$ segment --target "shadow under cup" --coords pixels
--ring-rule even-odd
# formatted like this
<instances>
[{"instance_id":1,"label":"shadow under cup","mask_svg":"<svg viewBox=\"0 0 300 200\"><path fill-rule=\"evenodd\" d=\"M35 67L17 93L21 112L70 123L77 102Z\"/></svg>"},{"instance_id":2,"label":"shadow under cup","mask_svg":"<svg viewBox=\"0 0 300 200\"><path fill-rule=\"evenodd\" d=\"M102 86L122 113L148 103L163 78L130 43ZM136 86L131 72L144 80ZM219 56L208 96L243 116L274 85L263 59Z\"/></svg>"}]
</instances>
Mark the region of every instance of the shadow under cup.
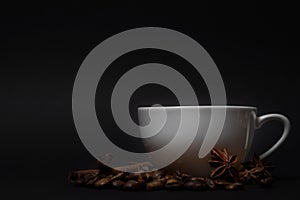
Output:
<instances>
[{"instance_id":1,"label":"shadow under cup","mask_svg":"<svg viewBox=\"0 0 300 200\"><path fill-rule=\"evenodd\" d=\"M153 152L161 148L170 143L177 133L179 127L181 116L181 112L183 111L188 114L185 117L189 120L194 120L194 115L191 113L199 112L200 117L198 130L194 139L191 144L185 152L181 152L182 154L178 159L166 167L167 170L173 171L177 170L197 176L208 176L211 169L208 163L210 157L210 153L199 159L199 151L203 143L205 137L208 133L208 128L211 122L212 126L216 123L211 118L213 110L217 111L226 108L226 115L224 125L220 135L216 141L214 147L222 149L226 148L229 154L237 154L238 158L238 163L244 161L245 158L251 146L256 126L256 107L226 106L189 106L171 107L139 107L138 112L139 122L142 127L152 122L150 129L140 129L141 137L142 135L144 145L147 152ZM178 142L167 152L153 155L149 157L150 162L156 165L163 160L174 156L179 146L180 145L185 145ZM152 123L160 123L165 120L164 125L156 135L149 137L148 136L154 132L157 127ZM191 132L191 127L183 125L182 129L184 132L183 137ZM166 118L161 109L165 109ZM224 112L220 112L220 114L224 115ZM149 114L151 115L151 121Z\"/></svg>"}]
</instances>

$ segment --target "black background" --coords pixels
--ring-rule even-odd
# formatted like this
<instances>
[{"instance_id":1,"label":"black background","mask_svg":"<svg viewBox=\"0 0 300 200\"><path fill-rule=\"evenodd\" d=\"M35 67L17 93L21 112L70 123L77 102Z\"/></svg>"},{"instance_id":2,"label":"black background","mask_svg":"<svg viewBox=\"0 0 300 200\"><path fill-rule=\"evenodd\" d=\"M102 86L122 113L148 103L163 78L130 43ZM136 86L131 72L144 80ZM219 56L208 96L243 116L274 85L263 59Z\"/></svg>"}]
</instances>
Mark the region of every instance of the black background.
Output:
<instances>
[{"instance_id":1,"label":"black background","mask_svg":"<svg viewBox=\"0 0 300 200\"><path fill-rule=\"evenodd\" d=\"M67 183L66 178L69 171L77 169L91 168L95 166L95 161L82 144L76 132L72 116L72 89L77 71L86 55L103 40L119 32L133 28L151 26L170 28L182 32L199 42L208 52L214 60L222 74L227 94L228 104L257 106L260 114L275 112L285 114L291 121L292 127L290 135L283 147L268 159L277 167L274 174L279 180L273 189L253 189L252 195L281 197L293 194L299 182L298 157L299 128L298 120L299 84L298 63L299 47L297 41L299 33L295 30L299 23L297 19L295 5L270 4L262 5L253 1L243 4L213 4L203 3L191 5L186 2L165 4L153 2L117 4L113 5L104 3L90 4L75 1L62 4L47 3L39 5L35 3L15 3L1 6L0 23L1 89L1 162L1 187L2 195L10 195L12 199L27 196L42 198L82 198L89 197L97 199L102 197L129 198L136 199L144 197L145 193L126 193L110 191L97 191L72 187ZM134 111L137 106L158 103L169 105L177 104L171 93L163 87L154 86L140 89L132 99L131 105L132 115L136 117ZM280 135L282 128L279 122L270 122L257 132L251 153L262 152L273 144ZM160 195L170 198L201 197L199 196L231 198L235 194L239 197L249 197L247 191L227 194L223 192L210 193L170 192L156 192L149 194L148 198L156 198ZM200 99L200 104L210 104L206 89L200 77L194 77L188 69L185 74L190 74L191 82L200 84L194 86ZM156 60L160 58L154 54ZM143 55L136 58L143 59Z\"/></svg>"}]
</instances>

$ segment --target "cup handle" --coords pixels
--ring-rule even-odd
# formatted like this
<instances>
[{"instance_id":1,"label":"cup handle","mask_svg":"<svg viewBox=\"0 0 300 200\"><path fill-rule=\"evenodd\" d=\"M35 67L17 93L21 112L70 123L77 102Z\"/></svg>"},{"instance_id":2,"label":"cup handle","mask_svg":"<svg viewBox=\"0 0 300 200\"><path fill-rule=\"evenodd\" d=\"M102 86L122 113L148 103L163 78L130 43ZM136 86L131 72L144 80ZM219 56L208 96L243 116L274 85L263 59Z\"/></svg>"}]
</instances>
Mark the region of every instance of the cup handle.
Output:
<instances>
[{"instance_id":1,"label":"cup handle","mask_svg":"<svg viewBox=\"0 0 300 200\"><path fill-rule=\"evenodd\" d=\"M269 156L276 150L280 147L287 137L289 133L290 129L290 122L287 117L284 116L280 114L267 114L256 118L256 127L259 128L265 123L269 121L275 120L280 121L283 123L284 127L282 135L278 141L268 150L259 156L261 160Z\"/></svg>"}]
</instances>

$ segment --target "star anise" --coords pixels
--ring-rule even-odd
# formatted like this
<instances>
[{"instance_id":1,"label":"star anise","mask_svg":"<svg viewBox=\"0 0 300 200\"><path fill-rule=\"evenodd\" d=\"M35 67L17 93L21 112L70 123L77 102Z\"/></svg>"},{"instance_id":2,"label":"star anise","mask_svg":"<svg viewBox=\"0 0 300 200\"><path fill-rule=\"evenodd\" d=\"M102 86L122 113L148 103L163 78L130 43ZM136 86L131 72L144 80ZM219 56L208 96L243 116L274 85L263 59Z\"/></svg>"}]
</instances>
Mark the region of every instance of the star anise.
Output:
<instances>
[{"instance_id":1,"label":"star anise","mask_svg":"<svg viewBox=\"0 0 300 200\"><path fill-rule=\"evenodd\" d=\"M246 169L248 168L243 168L239 173L240 180L245 183L249 183L251 182L255 183L258 178L261 171L262 170L258 168Z\"/></svg>"},{"instance_id":2,"label":"star anise","mask_svg":"<svg viewBox=\"0 0 300 200\"><path fill-rule=\"evenodd\" d=\"M214 148L213 148L211 152L211 160L208 161L210 165L210 166L214 168L211 172L210 177L213 178L219 178L221 177L225 179L237 180L238 176L238 174L237 170L234 165L237 161L237 155L229 155L226 149L221 150Z\"/></svg>"},{"instance_id":3,"label":"star anise","mask_svg":"<svg viewBox=\"0 0 300 200\"><path fill-rule=\"evenodd\" d=\"M262 179L268 179L268 180L273 177L272 176L270 172L270 170L274 167L264 160L261 160L258 155L255 154L252 160L247 162L242 163L242 169L239 173L239 174L241 181L246 182L252 182L254 183L261 182Z\"/></svg>"}]
</instances>

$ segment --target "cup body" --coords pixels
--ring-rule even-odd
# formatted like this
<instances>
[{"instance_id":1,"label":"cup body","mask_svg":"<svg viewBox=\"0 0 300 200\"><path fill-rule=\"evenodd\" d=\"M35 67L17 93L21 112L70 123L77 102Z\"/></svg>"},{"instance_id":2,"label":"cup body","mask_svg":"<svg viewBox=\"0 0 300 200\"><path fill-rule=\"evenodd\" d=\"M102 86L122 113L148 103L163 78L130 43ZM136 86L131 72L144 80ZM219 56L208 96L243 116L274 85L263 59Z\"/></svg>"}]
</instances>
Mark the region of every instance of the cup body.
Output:
<instances>
[{"instance_id":1,"label":"cup body","mask_svg":"<svg viewBox=\"0 0 300 200\"><path fill-rule=\"evenodd\" d=\"M165 107L142 107L138 108L138 116L140 125L147 125L150 119L148 114L151 108L151 118L164 119L163 113L160 109L165 109L167 116L165 124L157 134L148 138L147 135L151 133L151 130L140 129L140 131L146 151L151 152L159 149L170 142L176 134L179 127L182 111L184 108L185 113L191 113L190 115L185 115L187 118L195 116L192 113L199 112L200 116L199 127L196 136L188 149L173 163L165 168L172 171L177 170L197 176L208 176L211 169L208 163L210 157L210 153L199 159L198 153L206 135L210 123L215 124L211 116L212 110L226 108L226 115L224 125L221 133L214 147L222 149L226 148L230 154L237 154L239 159L238 163L243 162L251 146L254 134L256 115L256 107L238 106L175 106L167 106ZM150 161L155 165L155 164L168 156L172 156L172 152L168 152L166 155L162 154L150 157ZM188 126L182 127L186 135L189 134L191 128ZM156 122L161 120L152 120ZM181 145L180 142L175 145Z\"/></svg>"}]
</instances>

